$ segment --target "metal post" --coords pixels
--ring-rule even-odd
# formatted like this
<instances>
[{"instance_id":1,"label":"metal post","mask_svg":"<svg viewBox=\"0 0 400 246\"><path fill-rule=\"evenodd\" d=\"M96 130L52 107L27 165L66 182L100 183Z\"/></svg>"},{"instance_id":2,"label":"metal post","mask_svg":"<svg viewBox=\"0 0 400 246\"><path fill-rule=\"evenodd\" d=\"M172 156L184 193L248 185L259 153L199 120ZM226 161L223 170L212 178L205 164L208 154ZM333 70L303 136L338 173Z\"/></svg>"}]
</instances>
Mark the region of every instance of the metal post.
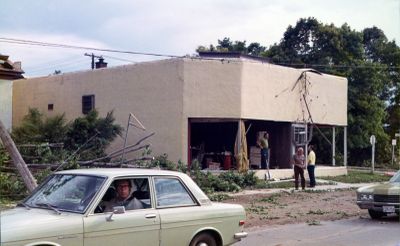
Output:
<instances>
[{"instance_id":1,"label":"metal post","mask_svg":"<svg viewBox=\"0 0 400 246\"><path fill-rule=\"evenodd\" d=\"M121 163L122 165L124 161L125 149L127 141L129 127L130 125L131 114L129 114L127 126L126 131L124 142L123 149L123 151L121 159Z\"/></svg>"},{"instance_id":2,"label":"metal post","mask_svg":"<svg viewBox=\"0 0 400 246\"><path fill-rule=\"evenodd\" d=\"M375 155L375 144L372 144L372 162L371 160L372 164L372 173L374 173L374 169Z\"/></svg>"},{"instance_id":3,"label":"metal post","mask_svg":"<svg viewBox=\"0 0 400 246\"><path fill-rule=\"evenodd\" d=\"M391 164L393 167L394 163L394 149L395 145L392 145L392 155Z\"/></svg>"},{"instance_id":4,"label":"metal post","mask_svg":"<svg viewBox=\"0 0 400 246\"><path fill-rule=\"evenodd\" d=\"M332 165L334 166L336 165L335 158L336 154L335 153L335 127L333 127L332 130Z\"/></svg>"},{"instance_id":5,"label":"metal post","mask_svg":"<svg viewBox=\"0 0 400 246\"><path fill-rule=\"evenodd\" d=\"M398 148L398 154L397 161L399 164L399 171L400 169L400 148ZM399 143L400 141L400 130L399 128L399 133L395 133L395 138L396 140L398 136L399 138Z\"/></svg>"},{"instance_id":6,"label":"metal post","mask_svg":"<svg viewBox=\"0 0 400 246\"><path fill-rule=\"evenodd\" d=\"M370 140L370 142L372 146L372 158L371 162L372 168L372 173L374 173L374 169L375 155L375 147L376 139L375 135L371 135Z\"/></svg>"},{"instance_id":7,"label":"metal post","mask_svg":"<svg viewBox=\"0 0 400 246\"><path fill-rule=\"evenodd\" d=\"M342 161L345 163L343 163L346 168L347 166L347 127L344 127L344 148L343 152L344 150L343 156L344 160Z\"/></svg>"},{"instance_id":8,"label":"metal post","mask_svg":"<svg viewBox=\"0 0 400 246\"><path fill-rule=\"evenodd\" d=\"M392 139L392 158L391 165L394 166L394 162L395 156L394 151L395 153L395 147L397 143L396 139Z\"/></svg>"},{"instance_id":9,"label":"metal post","mask_svg":"<svg viewBox=\"0 0 400 246\"><path fill-rule=\"evenodd\" d=\"M305 165L307 169L308 163L308 124L305 124L305 155L304 153L305 159Z\"/></svg>"}]
</instances>

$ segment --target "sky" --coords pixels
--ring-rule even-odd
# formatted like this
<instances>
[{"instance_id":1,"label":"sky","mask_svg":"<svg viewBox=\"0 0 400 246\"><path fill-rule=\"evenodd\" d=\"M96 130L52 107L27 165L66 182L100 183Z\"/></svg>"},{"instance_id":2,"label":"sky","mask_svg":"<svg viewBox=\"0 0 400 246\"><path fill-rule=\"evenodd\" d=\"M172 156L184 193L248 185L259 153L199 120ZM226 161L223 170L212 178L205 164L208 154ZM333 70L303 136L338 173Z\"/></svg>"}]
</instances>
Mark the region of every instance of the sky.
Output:
<instances>
[{"instance_id":1,"label":"sky","mask_svg":"<svg viewBox=\"0 0 400 246\"><path fill-rule=\"evenodd\" d=\"M239 0L84 0L1 0L0 15L0 38L18 39L86 47L179 56L195 54L198 46L217 45L218 40L227 37L234 41L257 42L266 47L279 42L289 25L295 26L300 18L314 17L323 24L333 24L338 27L346 23L354 30L361 31L366 28L375 26L383 30L388 39L400 44L400 0ZM10 61L21 61L26 77L46 76L59 69L63 73L90 69L91 58L83 54L90 53L104 57L109 66L114 66L158 59L161 57L116 53L100 51L34 46L0 42L0 54L9 55Z\"/></svg>"}]
</instances>

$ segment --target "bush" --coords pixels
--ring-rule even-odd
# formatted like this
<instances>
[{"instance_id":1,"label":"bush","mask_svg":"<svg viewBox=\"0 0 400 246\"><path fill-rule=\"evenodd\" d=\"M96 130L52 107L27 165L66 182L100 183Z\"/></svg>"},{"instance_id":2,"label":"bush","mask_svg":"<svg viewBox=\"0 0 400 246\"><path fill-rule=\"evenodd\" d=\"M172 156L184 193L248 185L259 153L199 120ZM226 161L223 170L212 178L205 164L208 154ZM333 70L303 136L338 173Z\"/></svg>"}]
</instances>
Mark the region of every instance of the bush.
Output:
<instances>
[{"instance_id":1,"label":"bush","mask_svg":"<svg viewBox=\"0 0 400 246\"><path fill-rule=\"evenodd\" d=\"M156 157L151 161L150 166L151 167L158 167L162 169L176 171L177 169L177 165L173 162L168 159L168 155L164 153L165 154Z\"/></svg>"},{"instance_id":2,"label":"bush","mask_svg":"<svg viewBox=\"0 0 400 246\"><path fill-rule=\"evenodd\" d=\"M70 123L67 123L64 115L59 115L52 117L45 118L37 109L29 109L28 113L24 118L20 126L13 129L12 136L14 140L18 145L25 144L33 145L30 147L18 148L27 163L52 163L64 160L81 147L78 153L76 159L87 160L105 156L105 150L110 143L122 132L122 127L114 123L113 112L108 112L105 118L99 117L97 111L92 111L83 117L79 117ZM49 143L59 143L63 145L63 148L50 148Z\"/></svg>"},{"instance_id":3,"label":"bush","mask_svg":"<svg viewBox=\"0 0 400 246\"><path fill-rule=\"evenodd\" d=\"M190 171L190 176L205 193L210 194L214 192L237 192L247 187L256 185L258 179L252 171L245 173L239 173L232 171L225 172L218 175L213 174L209 172L205 172L201 171L199 163L195 160L192 164Z\"/></svg>"}]
</instances>

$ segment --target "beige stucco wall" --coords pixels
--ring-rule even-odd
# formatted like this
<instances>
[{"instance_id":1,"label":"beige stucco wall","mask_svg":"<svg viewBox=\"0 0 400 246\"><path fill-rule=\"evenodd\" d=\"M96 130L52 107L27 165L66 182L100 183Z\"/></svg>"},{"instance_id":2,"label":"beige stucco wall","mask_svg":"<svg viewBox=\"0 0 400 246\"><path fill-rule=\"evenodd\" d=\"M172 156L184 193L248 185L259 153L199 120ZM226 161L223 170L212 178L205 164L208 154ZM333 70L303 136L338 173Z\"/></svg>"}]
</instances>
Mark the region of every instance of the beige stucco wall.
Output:
<instances>
[{"instance_id":1,"label":"beige stucco wall","mask_svg":"<svg viewBox=\"0 0 400 246\"><path fill-rule=\"evenodd\" d=\"M294 122L302 119L302 113L307 110L299 104L300 99L299 86L291 90L301 71L295 69L250 61L235 61L201 60L185 58L142 63L112 68L86 71L53 76L21 80L15 81L13 89L13 124L18 125L22 118L28 111L28 107L35 107L47 115L66 113L67 120L82 116L82 95L95 94L95 106L101 116L105 116L107 112L113 110L117 122L125 128L129 113L135 114L147 129L147 133L131 127L127 144L132 144L142 137L152 132L157 134L147 141L152 143L153 155L167 153L172 161L176 161L180 159L186 162L188 141L188 118L215 118L236 120L242 118ZM308 102L315 124L347 125L347 80L339 77L306 73L310 77ZM119 138L111 145L111 151L122 147L123 139ZM54 111L50 112L46 108L49 103L54 104Z\"/></svg>"},{"instance_id":2,"label":"beige stucco wall","mask_svg":"<svg viewBox=\"0 0 400 246\"><path fill-rule=\"evenodd\" d=\"M305 119L310 122L308 111L302 95L304 94L314 123L318 124L337 125L343 126L347 125L347 79L325 74L320 75L312 72L306 72L307 80L305 89L304 79L296 83L303 70L263 63L243 62L242 85L242 118L295 122L304 122Z\"/></svg>"},{"instance_id":3,"label":"beige stucco wall","mask_svg":"<svg viewBox=\"0 0 400 246\"><path fill-rule=\"evenodd\" d=\"M81 109L82 95L95 94L95 106L101 116L105 116L107 112L114 110L115 121L125 128L130 111L139 119L146 128L146 132L130 127L128 138L128 144L134 143L144 136L153 132L157 133L146 142L152 142L152 149L156 151L154 154L168 153L173 160L177 160L181 157L180 148L182 144L180 137L182 128L182 91L183 87L182 62L178 60L166 60L166 61L142 63L134 65L130 65L113 68L74 73L16 81L14 88L14 112L13 117L15 124L19 123L30 107L38 108L42 112L48 115L52 115L64 113L69 120L82 116ZM119 138L111 145L111 150L117 149L123 146L123 138ZM49 103L54 103L54 111L50 112L46 109Z\"/></svg>"},{"instance_id":4,"label":"beige stucco wall","mask_svg":"<svg viewBox=\"0 0 400 246\"><path fill-rule=\"evenodd\" d=\"M184 112L185 117L220 118L235 118L237 119L241 117L241 85L242 63L224 63L219 61L213 60L206 61L202 60L185 60L184 67L184 88L183 92Z\"/></svg>"},{"instance_id":5,"label":"beige stucco wall","mask_svg":"<svg viewBox=\"0 0 400 246\"><path fill-rule=\"evenodd\" d=\"M10 130L12 126L12 85L13 85L12 81L6 80L0 80L0 119L3 123L7 130Z\"/></svg>"}]
</instances>

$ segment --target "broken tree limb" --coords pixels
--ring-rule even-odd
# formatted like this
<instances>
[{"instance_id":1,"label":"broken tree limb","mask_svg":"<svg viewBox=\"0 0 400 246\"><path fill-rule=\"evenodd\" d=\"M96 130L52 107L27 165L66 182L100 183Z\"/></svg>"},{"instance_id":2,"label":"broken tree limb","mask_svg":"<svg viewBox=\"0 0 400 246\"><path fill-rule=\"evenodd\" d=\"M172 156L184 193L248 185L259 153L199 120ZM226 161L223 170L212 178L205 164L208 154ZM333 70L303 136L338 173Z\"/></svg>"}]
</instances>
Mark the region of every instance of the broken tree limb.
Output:
<instances>
[{"instance_id":1,"label":"broken tree limb","mask_svg":"<svg viewBox=\"0 0 400 246\"><path fill-rule=\"evenodd\" d=\"M86 161L78 161L78 164L85 164L85 165L96 162L106 159L109 159L114 158L122 154L118 154L118 155L114 153L113 155L109 155L102 157ZM129 150L126 150L125 153L129 153L135 151L139 151L137 150L144 149L150 147L150 144L146 144L148 145L141 146L134 149L131 149L132 146L125 148L125 149L129 148Z\"/></svg>"},{"instance_id":2,"label":"broken tree limb","mask_svg":"<svg viewBox=\"0 0 400 246\"><path fill-rule=\"evenodd\" d=\"M55 170L55 172L59 170L63 167L64 167L64 165L68 163L68 161L74 157L80 150L100 133L100 132L96 130L96 134L94 135L90 138L82 145L73 153L65 160L61 162L61 163Z\"/></svg>"},{"instance_id":3,"label":"broken tree limb","mask_svg":"<svg viewBox=\"0 0 400 246\"><path fill-rule=\"evenodd\" d=\"M2 141L14 164L22 178L27 189L31 192L37 187L37 184L35 179L31 173L21 155L16 147L14 142L3 124L1 120L0 121L0 138Z\"/></svg>"},{"instance_id":4,"label":"broken tree limb","mask_svg":"<svg viewBox=\"0 0 400 246\"><path fill-rule=\"evenodd\" d=\"M117 156L120 156L125 149L125 151L127 150L134 147L139 145L142 142L148 138L156 134L155 133L155 132L152 133L144 137L134 144L122 148L112 152L107 155L108 158L113 158Z\"/></svg>"}]
</instances>

